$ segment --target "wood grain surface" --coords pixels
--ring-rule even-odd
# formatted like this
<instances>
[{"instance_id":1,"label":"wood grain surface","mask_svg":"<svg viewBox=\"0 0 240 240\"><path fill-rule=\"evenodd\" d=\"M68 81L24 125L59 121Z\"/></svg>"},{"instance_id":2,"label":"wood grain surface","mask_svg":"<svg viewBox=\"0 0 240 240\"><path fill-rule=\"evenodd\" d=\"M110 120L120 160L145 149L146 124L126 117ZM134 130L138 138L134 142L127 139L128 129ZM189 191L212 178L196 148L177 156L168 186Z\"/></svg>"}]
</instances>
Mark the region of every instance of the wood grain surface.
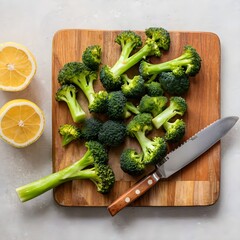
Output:
<instances>
[{"instance_id":1,"label":"wood grain surface","mask_svg":"<svg viewBox=\"0 0 240 240\"><path fill-rule=\"evenodd\" d=\"M186 134L183 141L191 136L220 117L220 42L218 36L213 33L203 32L171 32L171 46L169 51L163 53L163 56L159 59L153 57L152 62L161 62L172 59L181 55L185 45L192 45L199 53L202 59L202 66L200 71L196 77L191 78L190 91L184 96L188 104L188 112L183 116L187 124ZM120 48L114 41L118 31L67 29L58 31L53 38L52 61L52 123L53 167L53 172L61 169L80 159L84 154L86 150L84 146L84 142L79 141L71 144L64 148L61 145L61 138L58 133L59 126L66 123L73 123L65 102L55 102L55 94L59 86L57 79L58 73L65 63L72 61L81 61L81 54L88 45L99 44L102 48L102 63L112 65L118 58L120 52ZM220 186L220 141L208 151L184 169L166 180L162 180L143 196L132 204L134 206L204 206L214 204L218 198ZM139 148L134 140L127 138L124 145L120 147L112 149L109 154L109 160L116 174L116 183L110 194L104 195L96 192L95 186L90 181L74 181L66 183L54 189L54 197L57 203L64 206L107 206L112 203L115 199L128 190L130 186L136 183L140 178L134 178L122 172L119 165L119 157L122 150L128 146ZM86 98L80 92L79 99L80 103L90 116L88 111ZM94 86L96 91L103 89L99 80ZM130 70L129 74L137 74L137 67ZM154 131L152 135L161 135L162 131ZM144 31L135 31L138 33L144 38ZM170 146L171 150L177 146Z\"/></svg>"}]
</instances>

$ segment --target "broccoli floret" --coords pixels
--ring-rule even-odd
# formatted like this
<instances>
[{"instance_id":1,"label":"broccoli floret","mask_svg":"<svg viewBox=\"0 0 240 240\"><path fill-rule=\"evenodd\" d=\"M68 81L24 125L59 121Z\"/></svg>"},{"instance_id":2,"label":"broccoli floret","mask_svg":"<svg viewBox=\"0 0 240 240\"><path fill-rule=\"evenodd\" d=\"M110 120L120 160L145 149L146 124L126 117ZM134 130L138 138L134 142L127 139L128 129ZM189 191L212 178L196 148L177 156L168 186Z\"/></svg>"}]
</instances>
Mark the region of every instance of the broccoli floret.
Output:
<instances>
[{"instance_id":1,"label":"broccoli floret","mask_svg":"<svg viewBox=\"0 0 240 240\"><path fill-rule=\"evenodd\" d=\"M185 133L186 124L185 123L182 119L177 119L173 122L165 122L163 125L163 126L166 131L165 136L165 140L171 142L178 142L184 137Z\"/></svg>"},{"instance_id":2,"label":"broccoli floret","mask_svg":"<svg viewBox=\"0 0 240 240\"><path fill-rule=\"evenodd\" d=\"M75 140L77 140L81 138L81 131L77 126L69 124L64 124L59 127L59 133L62 137L62 146L65 146L71 142Z\"/></svg>"},{"instance_id":3,"label":"broccoli floret","mask_svg":"<svg viewBox=\"0 0 240 240\"><path fill-rule=\"evenodd\" d=\"M152 119L152 122L155 127L155 128L159 129L164 123L168 121L172 118L177 115L183 116L187 109L187 104L184 98L175 96L170 98L170 103L168 107L162 112L156 116Z\"/></svg>"},{"instance_id":4,"label":"broccoli floret","mask_svg":"<svg viewBox=\"0 0 240 240\"><path fill-rule=\"evenodd\" d=\"M83 92L88 100L90 106L92 104L94 100L94 96L95 92L93 86L93 82L96 81L98 76L96 71L93 71L86 66L86 65L80 62L70 62L65 64L61 70L59 71L58 80L61 85L64 84L73 84L79 87Z\"/></svg>"},{"instance_id":5,"label":"broccoli floret","mask_svg":"<svg viewBox=\"0 0 240 240\"><path fill-rule=\"evenodd\" d=\"M82 60L84 64L88 67L93 70L98 70L101 62L101 57L102 51L100 46L98 45L91 45L93 46L88 46L84 51L82 55Z\"/></svg>"},{"instance_id":6,"label":"broccoli floret","mask_svg":"<svg viewBox=\"0 0 240 240\"><path fill-rule=\"evenodd\" d=\"M94 112L95 113L103 113L105 112L107 107L108 93L108 92L103 90L101 91L100 91L94 94L94 98L93 102L89 105L89 109L90 113Z\"/></svg>"},{"instance_id":7,"label":"broccoli floret","mask_svg":"<svg viewBox=\"0 0 240 240\"><path fill-rule=\"evenodd\" d=\"M107 108L107 112L106 112L108 117L113 120L119 120L130 117L132 113L138 114L139 112L137 108L132 103L127 101L127 99L122 92L123 91L112 91L114 92L110 92L108 96Z\"/></svg>"},{"instance_id":8,"label":"broccoli floret","mask_svg":"<svg viewBox=\"0 0 240 240\"><path fill-rule=\"evenodd\" d=\"M69 84L71 85L63 85L58 89L56 93L55 98L58 101L62 101L66 102L70 111L70 113L74 122L79 123L77 122L81 122L86 118L86 114L82 108L77 100L77 88L73 85Z\"/></svg>"},{"instance_id":9,"label":"broccoli floret","mask_svg":"<svg viewBox=\"0 0 240 240\"><path fill-rule=\"evenodd\" d=\"M90 141L85 144L87 150L81 159L77 161L69 166L65 168L40 179L36 181L23 186L16 189L18 195L21 201L24 202L34 198L53 188L54 188L65 182L73 180L89 179L96 185L97 189L100 193L106 193L110 191L114 184L115 180L114 174L112 170L108 164L108 154L103 145L96 141Z\"/></svg>"},{"instance_id":10,"label":"broccoli floret","mask_svg":"<svg viewBox=\"0 0 240 240\"><path fill-rule=\"evenodd\" d=\"M173 74L173 72L162 72L159 77L159 81L164 91L171 95L177 96L181 95L185 93L189 90L190 84L189 77L185 74L181 76L176 76L178 75Z\"/></svg>"},{"instance_id":11,"label":"broccoli floret","mask_svg":"<svg viewBox=\"0 0 240 240\"><path fill-rule=\"evenodd\" d=\"M143 154L143 160L142 160L145 165L154 165L161 162L165 156L167 152L167 145L164 139L160 137L155 137L152 139L150 139L146 136L147 132L152 130L153 129L152 122L152 118L151 114L146 113L142 113L137 115L131 120L127 126L127 132L129 136L134 137L137 139L141 147Z\"/></svg>"},{"instance_id":12,"label":"broccoli floret","mask_svg":"<svg viewBox=\"0 0 240 240\"><path fill-rule=\"evenodd\" d=\"M141 153L137 153L135 149L125 149L122 153L120 157L120 166L123 171L131 175L136 176L143 174L146 167L146 166L143 162L143 157Z\"/></svg>"},{"instance_id":13,"label":"broccoli floret","mask_svg":"<svg viewBox=\"0 0 240 240\"><path fill-rule=\"evenodd\" d=\"M103 122L96 118L91 117L84 120L82 127L81 125L81 138L87 141L94 140L98 140L98 134L102 126Z\"/></svg>"},{"instance_id":14,"label":"broccoli floret","mask_svg":"<svg viewBox=\"0 0 240 240\"><path fill-rule=\"evenodd\" d=\"M119 34L116 39L116 42L121 45L122 49L121 55L115 64L112 68L106 65L101 69L100 74L100 79L103 85L108 91L119 90L123 83L121 77L126 71L135 65L141 60L149 56L160 56L161 54L160 49L168 50L170 43L170 35L165 29L161 28L150 28L145 30L147 38L143 47L134 54L130 56L130 54L135 48L140 47L142 43L141 38L132 31L126 31Z\"/></svg>"},{"instance_id":15,"label":"broccoli floret","mask_svg":"<svg viewBox=\"0 0 240 240\"><path fill-rule=\"evenodd\" d=\"M145 84L145 86L147 95L155 97L156 96L162 96L164 93L163 89L160 83L158 82L153 82L155 81L148 83Z\"/></svg>"},{"instance_id":16,"label":"broccoli floret","mask_svg":"<svg viewBox=\"0 0 240 240\"><path fill-rule=\"evenodd\" d=\"M104 122L98 134L98 140L105 146L111 147L115 147L118 146L124 142L126 135L126 125L121 122L110 120L106 120L108 121Z\"/></svg>"},{"instance_id":17,"label":"broccoli floret","mask_svg":"<svg viewBox=\"0 0 240 240\"><path fill-rule=\"evenodd\" d=\"M142 97L138 106L139 111L142 113L151 113L153 117L157 116L160 113L165 109L168 101L167 97L163 96L156 96L154 97L146 95Z\"/></svg>"},{"instance_id":18,"label":"broccoli floret","mask_svg":"<svg viewBox=\"0 0 240 240\"><path fill-rule=\"evenodd\" d=\"M201 67L201 59L199 55L196 50L191 46L186 46L185 45L183 54L179 57L169 61L157 64L155 64L147 63L146 61L142 61L140 64L139 70L141 75L145 78L146 78L152 75L159 74L163 72L174 72L172 73L178 76L182 76L185 74L188 76L195 76L199 71Z\"/></svg>"},{"instance_id":19,"label":"broccoli floret","mask_svg":"<svg viewBox=\"0 0 240 240\"><path fill-rule=\"evenodd\" d=\"M139 75L134 76L131 80L127 75L128 74L123 74L122 76L123 82L123 86L122 84L121 89L124 95L128 98L137 98L142 97L145 93L145 82L143 78Z\"/></svg>"}]
</instances>

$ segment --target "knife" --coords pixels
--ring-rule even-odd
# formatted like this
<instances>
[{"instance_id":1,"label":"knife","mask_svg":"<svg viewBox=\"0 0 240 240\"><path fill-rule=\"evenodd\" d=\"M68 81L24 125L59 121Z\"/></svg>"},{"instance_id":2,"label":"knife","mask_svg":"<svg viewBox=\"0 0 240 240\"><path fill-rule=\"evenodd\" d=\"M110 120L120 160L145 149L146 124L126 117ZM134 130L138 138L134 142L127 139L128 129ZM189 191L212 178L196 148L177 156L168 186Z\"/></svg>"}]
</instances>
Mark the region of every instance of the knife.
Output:
<instances>
[{"instance_id":1,"label":"knife","mask_svg":"<svg viewBox=\"0 0 240 240\"><path fill-rule=\"evenodd\" d=\"M156 165L156 170L152 173L141 180L137 183L125 193L115 200L112 204L108 206L108 210L113 217L116 214L122 209L127 206L141 196L147 191L155 185L160 179L164 179L169 177L180 170L193 161L210 148L224 136L235 124L239 118L236 116L230 116L218 120L214 122L191 137L187 141L177 148L169 153L165 158L164 164L160 165Z\"/></svg>"}]
</instances>

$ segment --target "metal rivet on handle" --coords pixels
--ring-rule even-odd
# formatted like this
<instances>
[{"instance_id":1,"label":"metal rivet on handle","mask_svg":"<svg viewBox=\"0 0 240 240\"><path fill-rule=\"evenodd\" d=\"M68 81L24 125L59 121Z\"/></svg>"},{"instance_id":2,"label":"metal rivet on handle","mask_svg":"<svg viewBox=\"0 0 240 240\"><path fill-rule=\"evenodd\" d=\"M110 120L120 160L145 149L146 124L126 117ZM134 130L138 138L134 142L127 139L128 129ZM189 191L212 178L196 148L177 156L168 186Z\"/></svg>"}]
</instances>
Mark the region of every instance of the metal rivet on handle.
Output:
<instances>
[{"instance_id":1,"label":"metal rivet on handle","mask_svg":"<svg viewBox=\"0 0 240 240\"><path fill-rule=\"evenodd\" d=\"M139 195L140 194L140 190L138 189L135 191L136 195Z\"/></svg>"},{"instance_id":2,"label":"metal rivet on handle","mask_svg":"<svg viewBox=\"0 0 240 240\"><path fill-rule=\"evenodd\" d=\"M126 197L125 200L126 203L129 203L130 202L130 198L128 197Z\"/></svg>"},{"instance_id":3,"label":"metal rivet on handle","mask_svg":"<svg viewBox=\"0 0 240 240\"><path fill-rule=\"evenodd\" d=\"M147 183L149 184L147 185L152 185L153 184L153 180L151 179L149 179Z\"/></svg>"}]
</instances>

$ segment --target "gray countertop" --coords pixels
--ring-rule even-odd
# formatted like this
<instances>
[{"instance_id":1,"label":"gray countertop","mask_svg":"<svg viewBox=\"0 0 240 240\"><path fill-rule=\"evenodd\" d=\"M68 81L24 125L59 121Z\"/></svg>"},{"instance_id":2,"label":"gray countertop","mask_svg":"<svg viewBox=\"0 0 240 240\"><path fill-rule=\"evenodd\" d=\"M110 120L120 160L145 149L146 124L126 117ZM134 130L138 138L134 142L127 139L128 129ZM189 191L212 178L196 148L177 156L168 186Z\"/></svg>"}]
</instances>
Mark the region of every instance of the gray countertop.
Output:
<instances>
[{"instance_id":1,"label":"gray countertop","mask_svg":"<svg viewBox=\"0 0 240 240\"><path fill-rule=\"evenodd\" d=\"M37 103L44 110L46 117L46 128L41 138L34 144L24 149L16 149L1 141L0 146L0 238L6 240L36 240L49 239L53 240L76 239L104 239L115 240L126 239L130 240L141 239L152 240L156 237L166 240L176 239L181 240L210 240L214 239L223 240L238 240L240 233L239 223L240 215L240 150L239 143L240 137L239 122L234 128L221 142L222 147L221 156L221 184L220 197L215 205L207 207L154 207L136 208L130 207L125 209L112 219L105 208L74 208L60 207L53 201L52 190L31 201L24 203L20 203L15 192L15 188L52 172L51 151L51 57L52 39L55 32L60 29L68 28L91 29L136 29L143 30L150 26L161 26L171 31L177 30L186 31L201 31L214 32L219 36L221 43L221 116L240 115L240 57L240 0L203 0L199 1L185 0L181 1L169 0L158 1L154 0L115 0L111 1L95 0L90 1L78 0L45 0L39 1L21 0L0 0L0 42L12 41L21 43L29 48L36 57L38 65L37 75L27 89L18 93L0 92L0 107L8 100L16 98L26 98Z\"/></svg>"}]
</instances>

